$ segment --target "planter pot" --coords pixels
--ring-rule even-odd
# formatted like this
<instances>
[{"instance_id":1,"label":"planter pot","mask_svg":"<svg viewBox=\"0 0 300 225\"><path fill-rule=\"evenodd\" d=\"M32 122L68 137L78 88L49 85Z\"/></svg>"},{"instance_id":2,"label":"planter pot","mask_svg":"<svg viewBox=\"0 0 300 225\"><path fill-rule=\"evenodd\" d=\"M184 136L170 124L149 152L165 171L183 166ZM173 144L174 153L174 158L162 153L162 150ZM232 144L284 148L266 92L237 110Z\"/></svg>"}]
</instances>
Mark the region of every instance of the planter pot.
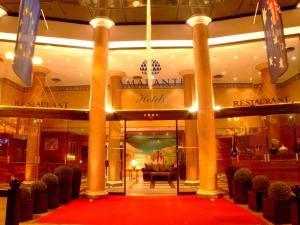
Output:
<instances>
[{"instance_id":1,"label":"planter pot","mask_svg":"<svg viewBox=\"0 0 300 225\"><path fill-rule=\"evenodd\" d=\"M72 181L71 179L67 181L59 181L59 202L62 203L69 203L67 202L71 201L72 191Z\"/></svg>"},{"instance_id":2,"label":"planter pot","mask_svg":"<svg viewBox=\"0 0 300 225\"><path fill-rule=\"evenodd\" d=\"M50 209L57 208L59 205L59 192L58 185L53 185L49 186L48 184L47 188L48 196L48 208Z\"/></svg>"},{"instance_id":3,"label":"planter pot","mask_svg":"<svg viewBox=\"0 0 300 225\"><path fill-rule=\"evenodd\" d=\"M251 187L251 181L243 182L238 181L234 181L234 202L238 204L247 204L248 202L248 192Z\"/></svg>"},{"instance_id":4,"label":"planter pot","mask_svg":"<svg viewBox=\"0 0 300 225\"><path fill-rule=\"evenodd\" d=\"M290 204L290 200L280 201L276 201L271 199L267 196L264 195L263 198L263 217L264 217L272 222L272 223L277 224L287 224L291 222L291 215Z\"/></svg>"},{"instance_id":5,"label":"planter pot","mask_svg":"<svg viewBox=\"0 0 300 225\"><path fill-rule=\"evenodd\" d=\"M77 177L74 177L73 175L72 186L72 198L75 199L79 198L80 192L81 179L81 175Z\"/></svg>"},{"instance_id":6,"label":"planter pot","mask_svg":"<svg viewBox=\"0 0 300 225\"><path fill-rule=\"evenodd\" d=\"M27 221L32 219L33 206L33 202L32 199L27 199L25 200L21 200L20 203L20 209L19 218L19 222Z\"/></svg>"},{"instance_id":7,"label":"planter pot","mask_svg":"<svg viewBox=\"0 0 300 225\"><path fill-rule=\"evenodd\" d=\"M262 211L263 201L263 193L259 192L255 192L251 190L249 190L248 195L248 202L249 208L255 211L260 212Z\"/></svg>"},{"instance_id":8,"label":"planter pot","mask_svg":"<svg viewBox=\"0 0 300 225\"><path fill-rule=\"evenodd\" d=\"M300 198L292 197L291 202L291 221L292 225L300 225Z\"/></svg>"},{"instance_id":9,"label":"planter pot","mask_svg":"<svg viewBox=\"0 0 300 225\"><path fill-rule=\"evenodd\" d=\"M33 213L42 213L47 211L48 209L48 197L47 193L42 193L36 194L38 193L32 193L33 205Z\"/></svg>"}]
</instances>

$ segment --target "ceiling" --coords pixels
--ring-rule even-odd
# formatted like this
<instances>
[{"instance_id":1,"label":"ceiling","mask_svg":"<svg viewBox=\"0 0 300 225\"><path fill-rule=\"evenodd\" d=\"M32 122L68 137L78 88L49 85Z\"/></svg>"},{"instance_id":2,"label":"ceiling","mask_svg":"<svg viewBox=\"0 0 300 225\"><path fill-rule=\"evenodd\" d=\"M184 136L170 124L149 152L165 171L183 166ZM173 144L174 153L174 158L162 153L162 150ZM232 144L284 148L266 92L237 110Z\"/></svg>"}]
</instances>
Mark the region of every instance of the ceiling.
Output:
<instances>
[{"instance_id":1,"label":"ceiling","mask_svg":"<svg viewBox=\"0 0 300 225\"><path fill-rule=\"evenodd\" d=\"M221 75L224 77L217 79L213 79L213 83L260 83L260 74L255 68L256 65L266 62L266 51L264 48L264 41L251 42L225 46L219 46L210 48L210 58L212 71L212 75ZM41 57L44 60L42 65L48 68L50 72L47 76L47 86L66 86L89 85L91 81L92 61L92 49L71 48L54 46L36 45L35 56ZM193 48L171 48L169 49L152 49L152 57L158 61L161 67L160 73L154 76L158 79L179 78L179 72L188 69L194 69ZM146 77L140 70L140 66L145 59L146 50L142 49L127 49L123 50L109 50L109 71L119 70L127 73L123 80L131 79L135 76L141 76ZM278 82L281 83L294 76L300 73L300 44L299 37L290 37L285 39L287 47L295 47L294 51L288 53L289 64L289 68L285 74L279 78ZM0 55L3 60L0 63L0 77L5 77L23 86L22 82L14 73L11 65L12 61L5 58L5 53L9 51L14 52L15 43L10 42L0 42ZM54 80L59 79L60 81Z\"/></svg>"},{"instance_id":2,"label":"ceiling","mask_svg":"<svg viewBox=\"0 0 300 225\"><path fill-rule=\"evenodd\" d=\"M146 17L146 0L97 0L83 0L41 0L41 6L47 19L84 23L88 23L96 14L97 9L103 12L113 20L117 24L128 24L145 23ZM253 15L255 11L257 0L151 0L152 8L152 23L184 23L192 14L197 13L205 14L212 18L214 21L250 15ZM0 4L7 10L9 15L16 16L18 13L20 0L0 0ZM282 10L292 9L296 7L300 0L277 0Z\"/></svg>"},{"instance_id":3,"label":"ceiling","mask_svg":"<svg viewBox=\"0 0 300 225\"><path fill-rule=\"evenodd\" d=\"M221 75L224 77L217 79L213 79L213 83L260 83L260 75L255 68L256 65L267 61L263 40L220 46L210 47L212 75ZM247 15L254 13L256 0L152 0L152 22L157 23L183 23L196 11L204 12L215 20L219 20ZM36 45L35 54L43 59L43 65L51 71L47 76L47 86L63 86L90 85L92 65L92 49L85 49L44 45ZM45 14L48 19L87 23L94 16L96 7L96 0L41 0L41 4ZM159 62L162 68L156 78L163 79L178 77L181 70L194 69L193 48L165 48L163 49L153 49L153 58ZM112 19L118 24L126 24L145 23L145 0L109 0L100 2L100 8L104 8L109 11ZM126 73L124 80L137 76L141 76L140 65L145 59L146 50L140 49L109 50L109 70L119 70ZM300 48L299 37L287 37L286 42L287 47L295 47L294 51L288 53L289 61L289 70L277 81L281 83L300 73ZM5 59L5 52L14 52L15 43L1 41L0 46L0 77L5 77L23 86L22 82L13 72L10 60ZM19 0L0 0L0 4L7 9L9 15L17 16L19 5ZM278 0L282 10L294 8L299 4L300 0Z\"/></svg>"}]
</instances>

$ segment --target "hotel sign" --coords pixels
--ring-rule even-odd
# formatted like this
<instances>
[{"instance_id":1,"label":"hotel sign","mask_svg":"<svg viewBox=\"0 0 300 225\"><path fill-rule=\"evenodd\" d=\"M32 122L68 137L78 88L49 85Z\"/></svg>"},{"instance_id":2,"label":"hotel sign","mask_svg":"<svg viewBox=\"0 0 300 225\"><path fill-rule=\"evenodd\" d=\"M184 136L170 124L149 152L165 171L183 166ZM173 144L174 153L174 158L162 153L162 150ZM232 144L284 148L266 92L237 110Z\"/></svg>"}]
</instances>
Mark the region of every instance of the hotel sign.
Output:
<instances>
[{"instance_id":1,"label":"hotel sign","mask_svg":"<svg viewBox=\"0 0 300 225\"><path fill-rule=\"evenodd\" d=\"M233 106L236 107L241 107L265 105L272 105L282 103L288 103L289 101L288 96L282 96L284 97L273 98L269 98L251 99L247 99L243 100L233 101Z\"/></svg>"},{"instance_id":2,"label":"hotel sign","mask_svg":"<svg viewBox=\"0 0 300 225\"><path fill-rule=\"evenodd\" d=\"M178 88L182 88L184 87L184 83L182 78L169 78L167 79L154 79L152 83L152 87L155 89L163 89ZM148 89L148 79L133 79L129 80L129 79L125 81L123 81L121 80L119 85L121 89Z\"/></svg>"}]
</instances>

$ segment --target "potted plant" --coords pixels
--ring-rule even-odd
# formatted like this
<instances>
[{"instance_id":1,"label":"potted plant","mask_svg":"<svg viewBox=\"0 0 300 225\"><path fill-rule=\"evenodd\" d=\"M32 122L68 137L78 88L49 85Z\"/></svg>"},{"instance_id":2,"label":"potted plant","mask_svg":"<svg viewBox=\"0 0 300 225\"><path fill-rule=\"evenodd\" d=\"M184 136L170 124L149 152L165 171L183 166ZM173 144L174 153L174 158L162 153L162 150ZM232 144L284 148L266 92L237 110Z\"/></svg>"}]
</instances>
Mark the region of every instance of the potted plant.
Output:
<instances>
[{"instance_id":1,"label":"potted plant","mask_svg":"<svg viewBox=\"0 0 300 225\"><path fill-rule=\"evenodd\" d=\"M234 175L234 202L240 204L247 204L248 202L248 191L251 187L252 173L248 168L241 168L237 170Z\"/></svg>"},{"instance_id":2,"label":"potted plant","mask_svg":"<svg viewBox=\"0 0 300 225\"><path fill-rule=\"evenodd\" d=\"M250 208L256 211L262 211L263 199L263 195L266 194L267 194L268 188L270 184L268 177L261 175L257 175L259 176L255 176L252 181L252 190L249 190L248 195L248 200L249 208Z\"/></svg>"},{"instance_id":3,"label":"potted plant","mask_svg":"<svg viewBox=\"0 0 300 225\"><path fill-rule=\"evenodd\" d=\"M66 203L70 201L71 200L72 192L72 178L73 174L72 169L66 166L61 166L57 168L56 168L54 172L58 179L59 189L59 202L62 203Z\"/></svg>"},{"instance_id":4,"label":"potted plant","mask_svg":"<svg viewBox=\"0 0 300 225\"><path fill-rule=\"evenodd\" d=\"M31 190L33 201L33 213L42 213L47 211L48 207L48 200L47 189L47 185L42 181L34 181L31 186Z\"/></svg>"},{"instance_id":5,"label":"potted plant","mask_svg":"<svg viewBox=\"0 0 300 225\"><path fill-rule=\"evenodd\" d=\"M48 207L49 209L56 208L59 206L59 192L58 183L58 179L56 175L52 173L48 173L42 176L41 180L46 183L47 187L48 199Z\"/></svg>"},{"instance_id":6,"label":"potted plant","mask_svg":"<svg viewBox=\"0 0 300 225\"><path fill-rule=\"evenodd\" d=\"M33 203L31 193L29 189L24 187L21 187L20 190L20 207L19 218L19 222L27 221L32 219Z\"/></svg>"},{"instance_id":7,"label":"potted plant","mask_svg":"<svg viewBox=\"0 0 300 225\"><path fill-rule=\"evenodd\" d=\"M233 191L234 179L234 174L238 168L239 167L236 167L232 165L230 166L228 166L226 170L226 174L228 187L229 193L229 197L232 199L234 195Z\"/></svg>"},{"instance_id":8,"label":"potted plant","mask_svg":"<svg viewBox=\"0 0 300 225\"><path fill-rule=\"evenodd\" d=\"M300 225L300 189L299 185L294 185L292 189L293 193L294 193L291 198L291 221L292 225Z\"/></svg>"},{"instance_id":9,"label":"potted plant","mask_svg":"<svg viewBox=\"0 0 300 225\"><path fill-rule=\"evenodd\" d=\"M82 176L81 169L77 167L72 167L73 176L72 183L72 198L77 199L75 198L79 198L80 193L81 177Z\"/></svg>"},{"instance_id":10,"label":"potted plant","mask_svg":"<svg viewBox=\"0 0 300 225\"><path fill-rule=\"evenodd\" d=\"M289 223L290 223L291 219L290 201L291 193L291 189L285 182L278 181L271 183L271 184L268 189L268 195L264 195L263 198L263 216L267 219L276 224Z\"/></svg>"}]
</instances>

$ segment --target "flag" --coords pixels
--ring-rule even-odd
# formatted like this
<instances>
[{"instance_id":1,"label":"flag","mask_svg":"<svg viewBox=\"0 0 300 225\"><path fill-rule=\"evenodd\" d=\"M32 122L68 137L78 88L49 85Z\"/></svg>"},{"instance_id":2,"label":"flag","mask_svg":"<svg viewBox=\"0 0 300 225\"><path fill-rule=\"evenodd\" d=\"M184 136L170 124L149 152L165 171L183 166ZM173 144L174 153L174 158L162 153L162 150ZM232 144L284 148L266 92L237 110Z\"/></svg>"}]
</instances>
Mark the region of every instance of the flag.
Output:
<instances>
[{"instance_id":1,"label":"flag","mask_svg":"<svg viewBox=\"0 0 300 225\"><path fill-rule=\"evenodd\" d=\"M288 69L288 64L283 28L280 8L276 0L260 0L260 8L264 30L266 46L268 59L269 70L271 77L272 83L276 83L277 79Z\"/></svg>"},{"instance_id":2,"label":"flag","mask_svg":"<svg viewBox=\"0 0 300 225\"><path fill-rule=\"evenodd\" d=\"M32 60L34 53L34 44L38 28L39 21L40 15L40 0L21 0L20 4L17 37L15 49L15 56L13 64L13 70L27 86L31 86Z\"/></svg>"}]
</instances>

